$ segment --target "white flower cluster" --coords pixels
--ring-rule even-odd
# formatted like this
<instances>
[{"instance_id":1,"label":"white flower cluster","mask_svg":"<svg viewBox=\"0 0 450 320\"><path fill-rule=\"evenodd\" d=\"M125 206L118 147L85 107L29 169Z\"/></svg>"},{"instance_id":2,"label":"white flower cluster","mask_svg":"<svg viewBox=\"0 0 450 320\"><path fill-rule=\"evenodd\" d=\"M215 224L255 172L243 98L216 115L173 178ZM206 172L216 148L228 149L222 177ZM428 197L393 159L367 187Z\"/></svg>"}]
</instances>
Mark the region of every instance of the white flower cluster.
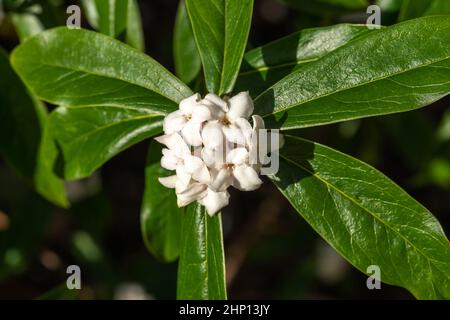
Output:
<instances>
[{"instance_id":1,"label":"white flower cluster","mask_svg":"<svg viewBox=\"0 0 450 320\"><path fill-rule=\"evenodd\" d=\"M232 97L222 99L214 94L207 94L203 100L198 93L180 102L178 110L167 115L163 123L164 135L155 139L166 146L162 152L161 167L170 170L175 170L176 174L168 177L159 178L160 183L169 188L175 188L178 206L183 207L196 200L205 206L209 215L213 215L228 204L229 198L228 187L232 186L243 191L251 191L260 187L262 182L259 176L261 165L252 153L258 150L258 131L264 128L264 121L259 115L252 116L253 126L248 122L254 108L252 100L247 92L242 92Z\"/></svg>"}]
</instances>

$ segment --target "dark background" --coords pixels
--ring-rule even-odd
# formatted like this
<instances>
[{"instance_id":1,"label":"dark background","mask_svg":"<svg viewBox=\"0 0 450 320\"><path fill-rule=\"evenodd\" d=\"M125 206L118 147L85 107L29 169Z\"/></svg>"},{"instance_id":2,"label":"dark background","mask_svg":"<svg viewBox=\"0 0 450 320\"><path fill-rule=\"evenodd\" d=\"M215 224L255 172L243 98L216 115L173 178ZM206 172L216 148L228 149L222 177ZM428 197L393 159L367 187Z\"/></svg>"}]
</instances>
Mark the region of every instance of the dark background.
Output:
<instances>
[{"instance_id":1,"label":"dark background","mask_svg":"<svg viewBox=\"0 0 450 320\"><path fill-rule=\"evenodd\" d=\"M144 141L115 157L91 178L67 185L73 205L68 211L52 206L32 192L0 158L0 299L18 298L31 299L48 293L50 297L91 299L134 298L175 299L177 264L160 264L145 249L140 232L140 207L144 184L144 170L148 141ZM368 290L366 286L367 277L348 264L327 245L291 207L268 180L258 192L232 194L231 203L223 212L229 291L230 299L412 299L407 290L382 284L382 290ZM447 110L450 100L446 98L432 106L416 111L392 116L373 118L299 131L299 134L347 153L372 165L391 178L433 213L443 225L448 236L450 231L450 114ZM274 0L256 0L249 47L256 47L306 27L323 26L341 22L365 22L366 12L308 12L296 10ZM172 0L140 1L146 40L147 53L173 72L172 45L173 27L178 1ZM61 290L66 280L66 267L72 264L81 265L83 290L75 293ZM10 50L19 42L7 20L0 28L0 45ZM383 24L395 23L396 13L387 13L383 15ZM15 230L4 237L7 229ZM75 1L66 1L67 6Z\"/></svg>"}]
</instances>

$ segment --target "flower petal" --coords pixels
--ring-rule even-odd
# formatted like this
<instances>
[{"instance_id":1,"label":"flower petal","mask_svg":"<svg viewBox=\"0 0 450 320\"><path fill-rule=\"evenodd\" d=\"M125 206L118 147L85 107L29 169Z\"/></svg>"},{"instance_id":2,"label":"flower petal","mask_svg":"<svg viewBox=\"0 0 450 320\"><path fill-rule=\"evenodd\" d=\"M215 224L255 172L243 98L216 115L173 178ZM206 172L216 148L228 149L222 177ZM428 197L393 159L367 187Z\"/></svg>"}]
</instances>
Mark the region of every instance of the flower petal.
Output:
<instances>
[{"instance_id":1,"label":"flower petal","mask_svg":"<svg viewBox=\"0 0 450 320\"><path fill-rule=\"evenodd\" d=\"M181 101L179 105L179 109L186 115L189 115L193 113L194 109L201 100L201 98L200 94L197 93Z\"/></svg>"},{"instance_id":2,"label":"flower petal","mask_svg":"<svg viewBox=\"0 0 450 320\"><path fill-rule=\"evenodd\" d=\"M202 144L202 140L200 132L201 124L202 123L197 123L190 121L189 121L184 127L181 133L186 142L190 145L195 147L197 146L201 146Z\"/></svg>"},{"instance_id":3,"label":"flower petal","mask_svg":"<svg viewBox=\"0 0 450 320\"><path fill-rule=\"evenodd\" d=\"M169 170L176 170L179 164L179 158L176 157L172 155L166 155L161 158L161 162L160 163L162 168Z\"/></svg>"},{"instance_id":4,"label":"flower petal","mask_svg":"<svg viewBox=\"0 0 450 320\"><path fill-rule=\"evenodd\" d=\"M250 96L248 91L242 92L234 96L228 101L230 108L227 114L227 117L232 120L238 119L239 118L243 118L248 119L253 112L254 108L253 102Z\"/></svg>"},{"instance_id":5,"label":"flower petal","mask_svg":"<svg viewBox=\"0 0 450 320\"><path fill-rule=\"evenodd\" d=\"M165 145L176 154L176 155L181 157L183 155L187 153L191 154L190 153L190 150L186 143L181 136L177 133L171 133L173 134L160 136L155 138L156 141L160 143Z\"/></svg>"},{"instance_id":6,"label":"flower petal","mask_svg":"<svg viewBox=\"0 0 450 320\"><path fill-rule=\"evenodd\" d=\"M230 124L230 125L222 127L222 130L227 140L231 143L233 143L241 145L245 145L246 141L245 137L241 129L237 126L233 124Z\"/></svg>"},{"instance_id":7,"label":"flower petal","mask_svg":"<svg viewBox=\"0 0 450 320\"><path fill-rule=\"evenodd\" d=\"M203 144L206 148L210 148L214 149L222 145L224 141L224 136L222 130L222 125L217 121L213 121L215 122L210 122L205 125L202 130L202 136Z\"/></svg>"},{"instance_id":8,"label":"flower petal","mask_svg":"<svg viewBox=\"0 0 450 320\"><path fill-rule=\"evenodd\" d=\"M183 113L182 111L178 110L169 114L164 118L163 126L164 134L169 135L175 132L181 131L183 128L186 122L186 118Z\"/></svg>"},{"instance_id":9,"label":"flower petal","mask_svg":"<svg viewBox=\"0 0 450 320\"><path fill-rule=\"evenodd\" d=\"M207 184L210 182L211 178L210 173L206 165L203 165L200 169L196 171L192 174L192 178L197 181L201 183Z\"/></svg>"},{"instance_id":10,"label":"flower petal","mask_svg":"<svg viewBox=\"0 0 450 320\"><path fill-rule=\"evenodd\" d=\"M238 147L228 152L226 159L227 163L230 163L236 165L241 165L248 161L249 155L249 154L246 148L242 147Z\"/></svg>"},{"instance_id":11,"label":"flower petal","mask_svg":"<svg viewBox=\"0 0 450 320\"><path fill-rule=\"evenodd\" d=\"M210 101L204 99L201 103L203 106L207 107L210 112L211 118L213 120L217 120L222 119L225 115L225 113L221 107Z\"/></svg>"},{"instance_id":12,"label":"flower petal","mask_svg":"<svg viewBox=\"0 0 450 320\"><path fill-rule=\"evenodd\" d=\"M158 178L159 182L164 186L168 188L175 188L177 180L178 180L176 175L171 175L173 176L163 177Z\"/></svg>"},{"instance_id":13,"label":"flower petal","mask_svg":"<svg viewBox=\"0 0 450 320\"><path fill-rule=\"evenodd\" d=\"M199 104L194 108L192 115L192 117L191 121L201 123L203 122L211 119L211 112L209 108L203 105Z\"/></svg>"},{"instance_id":14,"label":"flower petal","mask_svg":"<svg viewBox=\"0 0 450 320\"><path fill-rule=\"evenodd\" d=\"M186 155L183 157L184 165L184 169L188 174L192 174L196 171L201 169L204 165L204 162L199 158L195 156L190 155Z\"/></svg>"},{"instance_id":15,"label":"flower petal","mask_svg":"<svg viewBox=\"0 0 450 320\"><path fill-rule=\"evenodd\" d=\"M217 149L205 148L203 148L202 153L202 158L207 167L221 167L224 163L225 165L225 153L223 150L223 146L221 146Z\"/></svg>"},{"instance_id":16,"label":"flower petal","mask_svg":"<svg viewBox=\"0 0 450 320\"><path fill-rule=\"evenodd\" d=\"M178 166L176 169L176 173L178 180L178 189L183 189L183 188L188 186L191 180L191 175L186 172L184 168L184 166Z\"/></svg>"},{"instance_id":17,"label":"flower petal","mask_svg":"<svg viewBox=\"0 0 450 320\"><path fill-rule=\"evenodd\" d=\"M210 93L206 95L204 99L205 100L212 103L221 108L223 112L228 112L229 108L227 103L225 101L215 94L211 93Z\"/></svg>"},{"instance_id":18,"label":"flower petal","mask_svg":"<svg viewBox=\"0 0 450 320\"><path fill-rule=\"evenodd\" d=\"M177 193L177 203L178 207L183 207L193 202L194 201L199 200L206 196L207 192L206 193L207 187L205 184L196 183L192 183L194 184L190 184L188 188L183 192L179 193Z\"/></svg>"},{"instance_id":19,"label":"flower petal","mask_svg":"<svg viewBox=\"0 0 450 320\"><path fill-rule=\"evenodd\" d=\"M213 190L218 192L220 191L224 191L230 186L232 182L232 178L230 170L225 169L221 169L214 173L214 174L211 182L209 187Z\"/></svg>"},{"instance_id":20,"label":"flower petal","mask_svg":"<svg viewBox=\"0 0 450 320\"><path fill-rule=\"evenodd\" d=\"M254 115L252 116L253 124L253 130L254 132L259 130L261 129L265 129L265 125L264 121L262 117L258 115Z\"/></svg>"},{"instance_id":21,"label":"flower petal","mask_svg":"<svg viewBox=\"0 0 450 320\"><path fill-rule=\"evenodd\" d=\"M252 191L257 189L261 186L262 182L257 173L252 167L244 165L240 166L236 166L233 171L233 175L235 179L233 185L238 189L244 191Z\"/></svg>"},{"instance_id":22,"label":"flower petal","mask_svg":"<svg viewBox=\"0 0 450 320\"><path fill-rule=\"evenodd\" d=\"M209 183L210 179L210 175L208 170L204 162L199 158L195 156L187 156L185 157L184 158L184 171L189 174L190 174L193 179L199 182L204 183Z\"/></svg>"},{"instance_id":23,"label":"flower petal","mask_svg":"<svg viewBox=\"0 0 450 320\"><path fill-rule=\"evenodd\" d=\"M201 152L204 163L209 167L214 165L216 161L216 151L213 149L207 148L203 148Z\"/></svg>"},{"instance_id":24,"label":"flower petal","mask_svg":"<svg viewBox=\"0 0 450 320\"><path fill-rule=\"evenodd\" d=\"M235 120L234 125L236 125L242 132L246 142L246 145L250 145L252 137L252 133L253 131L252 127L247 119L241 118L239 118Z\"/></svg>"},{"instance_id":25,"label":"flower petal","mask_svg":"<svg viewBox=\"0 0 450 320\"><path fill-rule=\"evenodd\" d=\"M210 189L208 189L206 195L200 201L199 199L199 203L206 207L206 209L208 213L208 215L212 216L218 212L224 207L228 205L230 196L228 192L227 191L221 192L216 192Z\"/></svg>"}]
</instances>

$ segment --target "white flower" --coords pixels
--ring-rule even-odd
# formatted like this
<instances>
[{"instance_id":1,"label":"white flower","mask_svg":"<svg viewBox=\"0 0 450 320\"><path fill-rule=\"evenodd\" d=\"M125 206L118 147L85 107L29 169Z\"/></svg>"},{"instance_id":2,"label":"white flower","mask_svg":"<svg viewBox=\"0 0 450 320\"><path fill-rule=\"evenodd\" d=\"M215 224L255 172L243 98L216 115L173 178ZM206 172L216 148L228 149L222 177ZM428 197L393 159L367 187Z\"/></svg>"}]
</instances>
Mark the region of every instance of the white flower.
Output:
<instances>
[{"instance_id":1,"label":"white flower","mask_svg":"<svg viewBox=\"0 0 450 320\"><path fill-rule=\"evenodd\" d=\"M165 135L155 138L155 140L169 147L162 150L163 156L161 160L161 166L168 170L176 170L177 183L174 185L179 193L185 190L191 182L192 179L198 182L205 184L209 183L210 179L210 175L208 170L202 159L192 154L189 148L181 136L177 133L173 133L169 135Z\"/></svg>"},{"instance_id":2,"label":"white flower","mask_svg":"<svg viewBox=\"0 0 450 320\"><path fill-rule=\"evenodd\" d=\"M196 94L181 101L179 106L179 110L171 113L164 118L163 129L165 134L169 135L176 132L180 132L186 142L193 146L202 146L202 141L200 133L201 126L203 122L211 118L211 114L210 109L206 106L201 104L200 95Z\"/></svg>"},{"instance_id":3,"label":"white flower","mask_svg":"<svg viewBox=\"0 0 450 320\"><path fill-rule=\"evenodd\" d=\"M245 145L248 140L251 133L252 128L248 120L250 116L253 112L254 108L253 102L248 93L249 92L242 92L228 100L229 108L226 114L221 121L223 125L222 129L224 134L229 142L234 143L241 145Z\"/></svg>"},{"instance_id":4,"label":"white flower","mask_svg":"<svg viewBox=\"0 0 450 320\"><path fill-rule=\"evenodd\" d=\"M224 207L228 205L230 196L228 192L227 191L217 192L213 191L213 190L208 188L204 197L199 200L199 203L204 206L205 206L209 215L212 215L219 211Z\"/></svg>"},{"instance_id":5,"label":"white flower","mask_svg":"<svg viewBox=\"0 0 450 320\"><path fill-rule=\"evenodd\" d=\"M260 168L262 163L265 159L259 160L257 156L260 145L258 137L258 131L264 128L264 122L262 118L256 115L252 116L253 126L249 123L249 117L253 114L254 106L248 92L242 92L233 97L222 99L214 94L207 94L203 100L198 93L180 102L179 110L171 113L164 120L164 135L155 139L165 145L161 162L162 167L176 172L173 176L159 178L160 183L169 188L174 188L177 195L177 204L181 207L197 201L206 208L209 215L213 215L228 205L230 196L227 189L231 186L243 191L251 191L261 187L262 181L259 177Z\"/></svg>"}]
</instances>

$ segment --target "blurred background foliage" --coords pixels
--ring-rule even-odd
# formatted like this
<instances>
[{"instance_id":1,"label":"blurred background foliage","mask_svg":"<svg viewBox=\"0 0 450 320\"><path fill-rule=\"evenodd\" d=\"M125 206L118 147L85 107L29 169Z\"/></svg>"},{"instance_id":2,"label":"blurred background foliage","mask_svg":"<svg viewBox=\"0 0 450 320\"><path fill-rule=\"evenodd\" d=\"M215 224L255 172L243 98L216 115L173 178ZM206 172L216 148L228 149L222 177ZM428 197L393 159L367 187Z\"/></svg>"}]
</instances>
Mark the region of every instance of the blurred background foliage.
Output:
<instances>
[{"instance_id":1,"label":"blurred background foliage","mask_svg":"<svg viewBox=\"0 0 450 320\"><path fill-rule=\"evenodd\" d=\"M127 150L110 161L90 178L65 184L71 207L65 209L51 204L35 192L32 183L2 155L0 150L0 298L47 299L175 299L177 264L161 264L147 252L140 231L140 209L144 185L144 173L148 140ZM229 298L270 299L298 299L307 298L330 299L409 299L413 297L405 290L386 285L380 290L367 290L365 276L352 267L323 242L279 194L271 183L266 183L259 192L233 194L231 204L223 212ZM328 126L301 130L297 133L352 155L378 168L429 209L440 221L449 235L450 217L450 99L446 98L425 109L385 117L371 118ZM387 25L424 15L437 14L450 14L450 0L256 0L248 50L302 29L346 22L364 24L367 18L366 9L369 4L378 4L382 10L382 24ZM23 39L41 30L64 24L67 18L66 7L78 1L48 0L4 0L0 20L0 46L9 52ZM172 40L178 4L176 0L138 0L140 10L142 26L144 38L124 36L121 40L143 49L171 71L182 68L172 58L180 40ZM78 264L82 271L82 291L68 291L65 286L67 265ZM92 28L88 21L95 26L95 18L84 13L91 0L86 0L82 11L83 27ZM13 134L0 128L3 135Z\"/></svg>"}]
</instances>

